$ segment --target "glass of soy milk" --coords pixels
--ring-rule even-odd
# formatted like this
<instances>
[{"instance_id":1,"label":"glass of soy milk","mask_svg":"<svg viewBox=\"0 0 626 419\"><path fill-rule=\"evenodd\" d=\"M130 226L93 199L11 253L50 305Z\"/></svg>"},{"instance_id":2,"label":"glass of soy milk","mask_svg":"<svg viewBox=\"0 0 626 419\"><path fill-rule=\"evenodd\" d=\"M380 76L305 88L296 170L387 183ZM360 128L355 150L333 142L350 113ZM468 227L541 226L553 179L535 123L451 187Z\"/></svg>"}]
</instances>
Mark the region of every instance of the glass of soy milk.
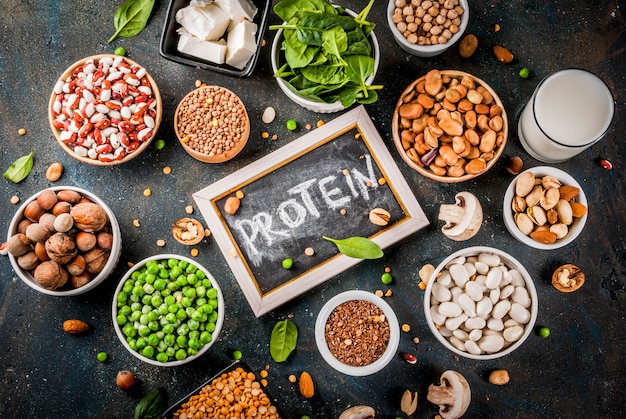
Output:
<instances>
[{"instance_id":1,"label":"glass of soy milk","mask_svg":"<svg viewBox=\"0 0 626 419\"><path fill-rule=\"evenodd\" d=\"M543 162L550 163L563 162L580 153L604 137L611 123L614 112L614 101L610 90L602 80L590 72L580 69L566 69L550 74L539 83L530 99L527 103L520 117L518 125L518 133L522 146L533 157Z\"/></svg>"}]
</instances>

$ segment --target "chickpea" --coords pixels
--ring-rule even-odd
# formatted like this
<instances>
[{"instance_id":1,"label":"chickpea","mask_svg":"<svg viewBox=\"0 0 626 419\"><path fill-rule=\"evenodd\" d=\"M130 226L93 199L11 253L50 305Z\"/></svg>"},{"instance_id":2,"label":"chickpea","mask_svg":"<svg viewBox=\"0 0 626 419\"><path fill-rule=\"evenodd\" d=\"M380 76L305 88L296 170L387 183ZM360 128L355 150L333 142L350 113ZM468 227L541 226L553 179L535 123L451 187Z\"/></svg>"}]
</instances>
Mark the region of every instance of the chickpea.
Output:
<instances>
[{"instance_id":1,"label":"chickpea","mask_svg":"<svg viewBox=\"0 0 626 419\"><path fill-rule=\"evenodd\" d=\"M403 21L399 22L397 22L396 26L398 30L404 34L408 29L408 25Z\"/></svg>"},{"instance_id":2,"label":"chickpea","mask_svg":"<svg viewBox=\"0 0 626 419\"><path fill-rule=\"evenodd\" d=\"M394 2L396 8L402 8L406 5L406 1L404 0L395 0L395 4Z\"/></svg>"}]
</instances>

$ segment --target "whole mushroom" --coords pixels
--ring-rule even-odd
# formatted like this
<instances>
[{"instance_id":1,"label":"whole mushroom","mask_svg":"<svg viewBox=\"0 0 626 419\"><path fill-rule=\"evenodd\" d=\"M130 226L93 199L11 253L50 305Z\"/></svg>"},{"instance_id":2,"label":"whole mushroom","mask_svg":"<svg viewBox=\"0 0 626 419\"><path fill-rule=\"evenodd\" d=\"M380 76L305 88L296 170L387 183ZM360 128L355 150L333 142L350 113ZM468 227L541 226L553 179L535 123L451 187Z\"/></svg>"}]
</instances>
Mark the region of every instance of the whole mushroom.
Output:
<instances>
[{"instance_id":1,"label":"whole mushroom","mask_svg":"<svg viewBox=\"0 0 626 419\"><path fill-rule=\"evenodd\" d=\"M466 411L469 406L471 399L471 391L468 383L462 375L455 371L448 370L441 374L440 381L441 385L438 386L431 384L428 389L427 400L439 406L439 413L443 419L456 419L461 417Z\"/></svg>"},{"instance_id":2,"label":"whole mushroom","mask_svg":"<svg viewBox=\"0 0 626 419\"><path fill-rule=\"evenodd\" d=\"M460 192L455 196L456 204L445 204L440 206L440 210L438 215L438 219L447 223L442 227L442 232L449 238L458 241L466 240L474 236L479 230L483 220L483 213L481 204L475 196L469 192Z\"/></svg>"}]
</instances>

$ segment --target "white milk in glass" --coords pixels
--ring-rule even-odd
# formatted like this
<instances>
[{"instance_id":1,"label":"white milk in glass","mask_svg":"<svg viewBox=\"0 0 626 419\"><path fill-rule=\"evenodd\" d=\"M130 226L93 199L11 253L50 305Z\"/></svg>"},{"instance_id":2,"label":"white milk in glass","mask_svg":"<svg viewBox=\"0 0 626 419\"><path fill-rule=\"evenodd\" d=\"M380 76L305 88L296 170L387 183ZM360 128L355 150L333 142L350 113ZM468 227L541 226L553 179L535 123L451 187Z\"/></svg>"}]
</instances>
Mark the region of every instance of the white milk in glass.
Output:
<instances>
[{"instance_id":1,"label":"white milk in glass","mask_svg":"<svg viewBox=\"0 0 626 419\"><path fill-rule=\"evenodd\" d=\"M610 126L614 111L612 94L604 82L596 76L584 70L576 69L568 69L553 73L540 82L521 114L518 126L518 133L523 147L532 156L541 161L551 163L562 162L578 154L602 138Z\"/></svg>"}]
</instances>

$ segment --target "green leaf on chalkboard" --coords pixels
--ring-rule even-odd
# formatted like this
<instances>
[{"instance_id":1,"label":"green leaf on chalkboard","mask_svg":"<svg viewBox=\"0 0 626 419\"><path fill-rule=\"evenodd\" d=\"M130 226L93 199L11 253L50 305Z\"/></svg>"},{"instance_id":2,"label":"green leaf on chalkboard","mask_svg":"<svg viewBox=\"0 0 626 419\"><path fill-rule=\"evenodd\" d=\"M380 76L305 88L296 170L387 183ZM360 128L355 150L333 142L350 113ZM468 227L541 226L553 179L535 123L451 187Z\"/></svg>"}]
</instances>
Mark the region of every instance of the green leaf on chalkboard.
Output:
<instances>
[{"instance_id":1,"label":"green leaf on chalkboard","mask_svg":"<svg viewBox=\"0 0 626 419\"><path fill-rule=\"evenodd\" d=\"M296 325L286 318L284 321L280 321L274 326L270 340L270 353L273 359L277 362L282 362L286 360L290 354L296 347L298 335L298 331Z\"/></svg>"},{"instance_id":2,"label":"green leaf on chalkboard","mask_svg":"<svg viewBox=\"0 0 626 419\"><path fill-rule=\"evenodd\" d=\"M362 259L376 259L381 258L384 254L381 248L375 243L369 239L357 236L343 239L333 239L322 235L323 239L333 242L341 253L350 257Z\"/></svg>"}]
</instances>

